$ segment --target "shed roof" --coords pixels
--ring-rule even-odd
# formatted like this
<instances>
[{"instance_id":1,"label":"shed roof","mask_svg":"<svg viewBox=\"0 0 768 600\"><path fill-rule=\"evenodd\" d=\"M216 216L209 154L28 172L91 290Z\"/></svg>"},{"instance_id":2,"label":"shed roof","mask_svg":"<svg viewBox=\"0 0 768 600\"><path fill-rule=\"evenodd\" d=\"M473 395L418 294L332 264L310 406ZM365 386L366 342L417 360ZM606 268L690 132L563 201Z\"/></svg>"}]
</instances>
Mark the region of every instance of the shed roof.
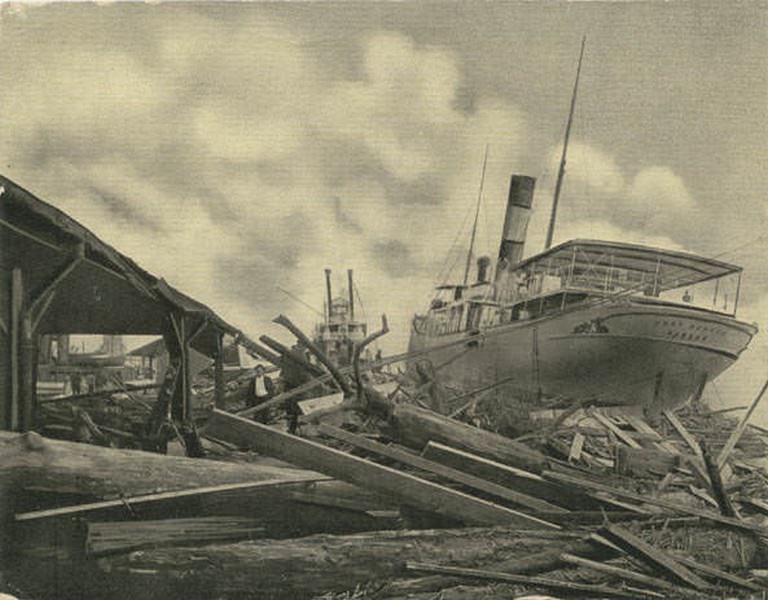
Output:
<instances>
[{"instance_id":1,"label":"shed roof","mask_svg":"<svg viewBox=\"0 0 768 600\"><path fill-rule=\"evenodd\" d=\"M183 314L198 333L191 345L209 357L216 350L216 336L221 333L244 338L238 329L228 323L207 306L185 294L139 266L134 260L118 251L63 211L37 197L8 178L0 176L0 268L21 267L25 275L25 284L32 294L42 292L65 266L71 262L79 246L82 259L66 278L66 285L57 290L48 310L40 322L38 332L46 333L162 334L169 311Z\"/></svg>"}]
</instances>

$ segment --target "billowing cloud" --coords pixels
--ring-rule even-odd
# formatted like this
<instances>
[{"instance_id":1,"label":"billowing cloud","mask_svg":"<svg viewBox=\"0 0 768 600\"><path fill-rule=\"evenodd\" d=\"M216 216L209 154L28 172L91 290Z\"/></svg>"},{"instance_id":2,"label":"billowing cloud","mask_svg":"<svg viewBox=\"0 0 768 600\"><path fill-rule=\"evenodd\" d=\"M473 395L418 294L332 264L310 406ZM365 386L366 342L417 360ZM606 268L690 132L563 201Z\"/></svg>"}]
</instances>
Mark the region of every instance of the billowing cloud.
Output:
<instances>
[{"instance_id":1,"label":"billowing cloud","mask_svg":"<svg viewBox=\"0 0 768 600\"><path fill-rule=\"evenodd\" d=\"M491 98L480 98L470 113L455 106L462 76L454 54L444 47L420 45L404 34L382 31L358 38L356 49L360 70L352 77L329 72L305 45L302 36L279 21L257 17L222 23L199 15L170 21L161 19L139 37L147 46L133 56L116 48L107 53L93 52L102 40L94 22L62 51L36 38L35 61L23 69L1 58L4 73L14 72L13 84L0 87L0 102L15 116L3 126L2 156L16 167L8 174L69 213L145 267L201 299L252 334L269 331L269 319L281 310L291 313L308 329L316 317L281 294L278 285L320 308L323 297L323 267L334 267L339 291L345 268L354 268L368 317L387 311L397 332L391 337L399 347L406 340L410 315L424 305L459 224L476 197L484 145L491 146L486 186L491 210L502 214L508 167L523 146L524 117L515 107ZM14 22L3 34L19 40L42 14L32 10L25 24ZM88 34L97 40L89 47Z\"/></svg>"},{"instance_id":2,"label":"billowing cloud","mask_svg":"<svg viewBox=\"0 0 768 600\"><path fill-rule=\"evenodd\" d=\"M387 311L393 330L387 346L401 350L407 338L410 315L426 305L434 281L461 277L486 144L488 160L475 254L496 254L511 172L526 172L542 164L528 253L541 249L560 149L546 150L538 127L544 119L524 113L504 95L467 85L467 63L458 46L423 40L397 29L362 28L343 32L344 40L312 36L307 26L254 7L236 13L166 5L152 8L134 6L127 22L110 16L125 7L82 7L75 13L55 6L3 14L0 62L0 156L5 174L69 213L145 267L207 303L250 334L275 333L268 321L282 310L310 330L316 315L279 292L278 285L320 309L323 301L323 267L333 267L335 290L342 292L345 268L353 268L369 321ZM591 139L573 138L556 239L598 237L686 248L694 237L679 236L677 226L700 207L677 170L667 166L629 166ZM331 62L317 44L339 46ZM510 78L518 89L527 89L523 71Z\"/></svg>"}]
</instances>

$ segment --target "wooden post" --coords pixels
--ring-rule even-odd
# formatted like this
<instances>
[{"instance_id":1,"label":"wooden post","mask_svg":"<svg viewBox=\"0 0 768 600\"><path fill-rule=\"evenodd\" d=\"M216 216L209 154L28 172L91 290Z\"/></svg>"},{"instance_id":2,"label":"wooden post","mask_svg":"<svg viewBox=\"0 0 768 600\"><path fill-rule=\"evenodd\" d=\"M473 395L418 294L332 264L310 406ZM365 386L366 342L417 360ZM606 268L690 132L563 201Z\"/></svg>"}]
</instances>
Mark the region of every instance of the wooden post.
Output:
<instances>
[{"instance_id":1,"label":"wooden post","mask_svg":"<svg viewBox=\"0 0 768 600\"><path fill-rule=\"evenodd\" d=\"M225 385L224 378L223 360L224 356L223 339L223 333L220 332L216 334L216 354L214 358L214 399L215 407L220 409L224 408Z\"/></svg>"},{"instance_id":2,"label":"wooden post","mask_svg":"<svg viewBox=\"0 0 768 600\"><path fill-rule=\"evenodd\" d=\"M170 417L178 422L184 422L188 417L187 411L189 400L189 382L188 373L189 367L187 342L185 332L185 319L183 313L171 313L169 317L176 343L175 345L168 344L169 364L178 363L178 369L170 399ZM178 353L174 352L174 346L178 346Z\"/></svg>"},{"instance_id":3,"label":"wooden post","mask_svg":"<svg viewBox=\"0 0 768 600\"><path fill-rule=\"evenodd\" d=\"M4 428L12 430L18 430L19 424L19 408L21 392L20 349L22 304L23 300L23 283L22 272L20 268L13 268L11 275L11 289L10 340L10 365L11 369L10 378L11 382L10 405L8 409L8 415Z\"/></svg>"},{"instance_id":4,"label":"wooden post","mask_svg":"<svg viewBox=\"0 0 768 600\"><path fill-rule=\"evenodd\" d=\"M36 386L37 346L30 316L28 312L21 318L21 337L19 345L20 388L19 405L19 431L29 431L33 426L34 415L36 406Z\"/></svg>"}]
</instances>

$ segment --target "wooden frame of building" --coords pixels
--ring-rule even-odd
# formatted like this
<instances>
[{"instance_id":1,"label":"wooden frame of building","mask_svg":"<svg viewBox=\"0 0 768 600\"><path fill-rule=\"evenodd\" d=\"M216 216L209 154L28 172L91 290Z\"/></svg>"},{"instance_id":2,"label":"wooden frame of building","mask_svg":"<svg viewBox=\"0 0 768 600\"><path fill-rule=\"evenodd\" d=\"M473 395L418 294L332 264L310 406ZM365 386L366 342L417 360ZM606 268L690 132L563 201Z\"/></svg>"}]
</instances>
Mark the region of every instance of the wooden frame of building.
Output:
<instances>
[{"instance_id":1,"label":"wooden frame of building","mask_svg":"<svg viewBox=\"0 0 768 600\"><path fill-rule=\"evenodd\" d=\"M37 348L41 334L133 334L162 335L178 371L169 406L170 416L181 423L191 418L190 372L188 362L191 348L213 358L221 371L222 339L225 334L249 342L241 332L224 321L205 305L185 295L143 269L60 210L36 197L7 178L0 176L0 349L0 429L24 431L34 427L36 415L36 382ZM217 400L223 396L222 379L217 377Z\"/></svg>"}]
</instances>

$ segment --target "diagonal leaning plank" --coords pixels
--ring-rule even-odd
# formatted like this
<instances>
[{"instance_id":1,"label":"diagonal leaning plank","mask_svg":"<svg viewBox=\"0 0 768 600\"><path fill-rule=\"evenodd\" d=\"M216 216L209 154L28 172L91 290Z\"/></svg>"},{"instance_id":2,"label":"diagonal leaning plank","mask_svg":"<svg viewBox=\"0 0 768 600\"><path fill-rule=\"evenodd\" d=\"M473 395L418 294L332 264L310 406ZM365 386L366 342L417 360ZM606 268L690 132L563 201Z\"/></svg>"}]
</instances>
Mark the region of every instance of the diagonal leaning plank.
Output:
<instances>
[{"instance_id":1,"label":"diagonal leaning plank","mask_svg":"<svg viewBox=\"0 0 768 600\"><path fill-rule=\"evenodd\" d=\"M627 553L640 559L673 576L676 580L699 590L703 590L709 587L708 583L692 572L686 567L679 563L670 555L646 542L628 530L620 526L611 524L606 526L605 530L610 540L617 544Z\"/></svg>"},{"instance_id":2,"label":"diagonal leaning plank","mask_svg":"<svg viewBox=\"0 0 768 600\"><path fill-rule=\"evenodd\" d=\"M247 446L261 453L298 465L310 466L320 472L374 491L389 495L406 504L470 523L511 525L532 528L561 529L557 525L493 503L451 489L351 455L315 442L273 429L264 425L215 409L206 426L206 432L220 439Z\"/></svg>"},{"instance_id":3,"label":"diagonal leaning plank","mask_svg":"<svg viewBox=\"0 0 768 600\"><path fill-rule=\"evenodd\" d=\"M330 437L350 444L356 447L397 461L469 487L495 496L535 511L568 514L568 510L545 501L511 489L450 467L431 461L403 450L382 444L326 424L321 424L318 428L319 432Z\"/></svg>"}]
</instances>

